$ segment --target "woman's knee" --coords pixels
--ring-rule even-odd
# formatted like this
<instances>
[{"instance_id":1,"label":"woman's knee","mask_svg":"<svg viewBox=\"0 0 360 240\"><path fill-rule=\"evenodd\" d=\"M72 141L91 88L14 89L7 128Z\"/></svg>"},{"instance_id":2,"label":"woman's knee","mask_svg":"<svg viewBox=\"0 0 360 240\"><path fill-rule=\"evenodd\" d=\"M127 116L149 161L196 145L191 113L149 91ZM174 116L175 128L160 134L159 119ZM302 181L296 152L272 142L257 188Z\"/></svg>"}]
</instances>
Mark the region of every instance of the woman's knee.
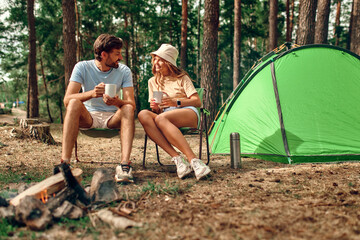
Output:
<instances>
[{"instance_id":1,"label":"woman's knee","mask_svg":"<svg viewBox=\"0 0 360 240\"><path fill-rule=\"evenodd\" d=\"M143 125L151 121L153 121L149 110L143 110L139 112L138 117L139 120L142 125Z\"/></svg>"},{"instance_id":2,"label":"woman's knee","mask_svg":"<svg viewBox=\"0 0 360 240\"><path fill-rule=\"evenodd\" d=\"M160 128L165 126L166 122L170 121L169 120L161 114L157 116L156 115L155 122L155 124L158 125L156 126Z\"/></svg>"}]
</instances>

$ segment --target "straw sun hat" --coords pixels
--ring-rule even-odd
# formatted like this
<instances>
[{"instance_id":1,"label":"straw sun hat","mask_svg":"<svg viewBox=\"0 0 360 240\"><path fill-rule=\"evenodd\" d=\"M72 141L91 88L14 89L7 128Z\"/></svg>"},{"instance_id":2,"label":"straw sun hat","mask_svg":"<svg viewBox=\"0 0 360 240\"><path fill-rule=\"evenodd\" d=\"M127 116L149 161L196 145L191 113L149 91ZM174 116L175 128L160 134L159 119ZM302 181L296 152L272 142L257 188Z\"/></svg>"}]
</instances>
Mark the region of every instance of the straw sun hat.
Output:
<instances>
[{"instance_id":1,"label":"straw sun hat","mask_svg":"<svg viewBox=\"0 0 360 240\"><path fill-rule=\"evenodd\" d=\"M162 44L158 50L150 53L152 55L156 55L169 62L176 67L177 67L176 62L178 55L179 54L177 49L173 46L169 44Z\"/></svg>"}]
</instances>

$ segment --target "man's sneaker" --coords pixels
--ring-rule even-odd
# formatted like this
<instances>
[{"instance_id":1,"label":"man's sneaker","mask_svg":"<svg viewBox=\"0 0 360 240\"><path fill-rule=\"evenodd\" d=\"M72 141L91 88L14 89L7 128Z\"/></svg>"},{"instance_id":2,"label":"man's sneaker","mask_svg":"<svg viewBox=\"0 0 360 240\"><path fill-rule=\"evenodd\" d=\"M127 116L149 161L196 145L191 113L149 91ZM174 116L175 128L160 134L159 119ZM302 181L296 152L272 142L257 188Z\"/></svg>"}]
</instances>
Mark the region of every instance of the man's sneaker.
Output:
<instances>
[{"instance_id":1,"label":"man's sneaker","mask_svg":"<svg viewBox=\"0 0 360 240\"><path fill-rule=\"evenodd\" d=\"M197 180L199 180L209 174L211 171L209 167L199 159L195 159L195 158L191 160L191 163L190 163L195 173Z\"/></svg>"},{"instance_id":2,"label":"man's sneaker","mask_svg":"<svg viewBox=\"0 0 360 240\"><path fill-rule=\"evenodd\" d=\"M178 177L181 179L192 172L192 170L190 164L186 161L180 156L175 156L177 157L174 157L170 160L172 161L176 164Z\"/></svg>"},{"instance_id":3,"label":"man's sneaker","mask_svg":"<svg viewBox=\"0 0 360 240\"><path fill-rule=\"evenodd\" d=\"M116 173L115 178L116 182L134 182L132 172L132 168L130 165L122 164L121 164L116 167Z\"/></svg>"}]
</instances>

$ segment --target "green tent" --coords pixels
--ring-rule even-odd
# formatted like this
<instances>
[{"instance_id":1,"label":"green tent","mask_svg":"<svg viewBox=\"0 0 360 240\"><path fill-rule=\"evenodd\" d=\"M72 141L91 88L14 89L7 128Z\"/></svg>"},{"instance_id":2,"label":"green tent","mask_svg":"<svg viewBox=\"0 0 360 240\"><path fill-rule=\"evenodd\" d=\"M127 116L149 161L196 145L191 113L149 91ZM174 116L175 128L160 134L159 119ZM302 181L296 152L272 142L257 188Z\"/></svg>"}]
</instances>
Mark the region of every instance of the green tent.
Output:
<instances>
[{"instance_id":1,"label":"green tent","mask_svg":"<svg viewBox=\"0 0 360 240\"><path fill-rule=\"evenodd\" d=\"M360 57L350 51L329 45L308 45L292 49L288 43L288 50L274 51L268 54L249 71L221 108L210 130L209 141L212 154L230 154L230 134L237 131L240 135L241 155L285 163L318 162L353 160L360 160Z\"/></svg>"}]
</instances>

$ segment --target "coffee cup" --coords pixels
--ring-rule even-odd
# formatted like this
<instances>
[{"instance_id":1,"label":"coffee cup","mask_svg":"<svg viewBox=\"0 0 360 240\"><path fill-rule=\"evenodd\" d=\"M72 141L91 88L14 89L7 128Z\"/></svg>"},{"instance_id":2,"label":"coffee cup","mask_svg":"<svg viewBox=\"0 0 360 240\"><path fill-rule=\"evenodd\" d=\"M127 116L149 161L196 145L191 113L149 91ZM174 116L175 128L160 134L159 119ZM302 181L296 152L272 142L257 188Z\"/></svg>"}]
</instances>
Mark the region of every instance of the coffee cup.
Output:
<instances>
[{"instance_id":1,"label":"coffee cup","mask_svg":"<svg viewBox=\"0 0 360 240\"><path fill-rule=\"evenodd\" d=\"M111 98L115 97L116 93L116 84L105 84L105 94L109 95Z\"/></svg>"},{"instance_id":2,"label":"coffee cup","mask_svg":"<svg viewBox=\"0 0 360 240\"><path fill-rule=\"evenodd\" d=\"M153 91L153 98L155 99L155 103L160 103L162 102L163 92L161 91Z\"/></svg>"}]
</instances>

